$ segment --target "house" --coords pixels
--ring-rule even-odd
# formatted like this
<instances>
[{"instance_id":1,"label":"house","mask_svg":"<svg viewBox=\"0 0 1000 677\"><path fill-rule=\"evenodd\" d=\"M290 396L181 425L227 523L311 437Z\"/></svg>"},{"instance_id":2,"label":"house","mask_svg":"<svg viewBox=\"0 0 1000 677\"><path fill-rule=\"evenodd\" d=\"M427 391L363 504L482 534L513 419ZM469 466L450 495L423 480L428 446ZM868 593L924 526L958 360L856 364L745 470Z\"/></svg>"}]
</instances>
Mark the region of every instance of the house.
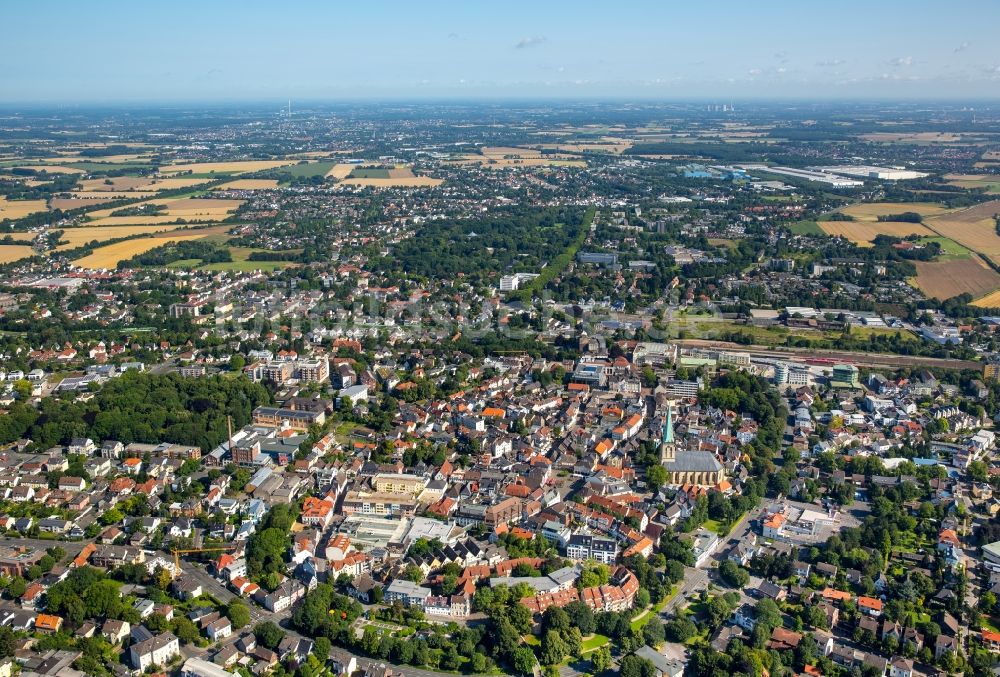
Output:
<instances>
[{"instance_id":1,"label":"house","mask_svg":"<svg viewBox=\"0 0 1000 677\"><path fill-rule=\"evenodd\" d=\"M46 614L39 614L35 619L35 630L41 632L52 634L54 634L60 631L63 625L63 619L57 616Z\"/></svg>"},{"instance_id":2,"label":"house","mask_svg":"<svg viewBox=\"0 0 1000 677\"><path fill-rule=\"evenodd\" d=\"M909 658L905 658L901 656L896 656L891 659L889 666L889 677L913 677L913 660Z\"/></svg>"},{"instance_id":3,"label":"house","mask_svg":"<svg viewBox=\"0 0 1000 677\"><path fill-rule=\"evenodd\" d=\"M117 644L123 641L129 636L131 629L129 622L111 619L105 621L102 627L102 636L112 644Z\"/></svg>"},{"instance_id":4,"label":"house","mask_svg":"<svg viewBox=\"0 0 1000 677\"><path fill-rule=\"evenodd\" d=\"M179 642L176 636L169 632L165 632L134 644L129 649L129 660L133 668L144 671L151 666L165 666L171 659L180 654Z\"/></svg>"},{"instance_id":5,"label":"house","mask_svg":"<svg viewBox=\"0 0 1000 677\"><path fill-rule=\"evenodd\" d=\"M191 657L185 661L181 668L180 677L234 677L234 674L219 667L216 663L207 661L197 657Z\"/></svg>"},{"instance_id":6,"label":"house","mask_svg":"<svg viewBox=\"0 0 1000 677\"><path fill-rule=\"evenodd\" d=\"M684 673L685 663L681 661L668 658L667 656L648 646L645 645L635 652L635 655L647 660L653 664L655 669L654 673L655 677L681 677Z\"/></svg>"},{"instance_id":7,"label":"house","mask_svg":"<svg viewBox=\"0 0 1000 677\"><path fill-rule=\"evenodd\" d=\"M857 602L858 609L863 613L873 617L877 617L881 616L883 608L883 603L880 599L863 596L859 596Z\"/></svg>"},{"instance_id":8,"label":"house","mask_svg":"<svg viewBox=\"0 0 1000 677\"><path fill-rule=\"evenodd\" d=\"M192 578L186 577L182 577L172 581L172 586L174 591L181 599L190 600L202 595L203 591L202 585Z\"/></svg>"},{"instance_id":9,"label":"house","mask_svg":"<svg viewBox=\"0 0 1000 677\"><path fill-rule=\"evenodd\" d=\"M227 617L220 617L207 625L205 629L206 634L211 641L217 641L229 637L232 633L232 625L230 621Z\"/></svg>"},{"instance_id":10,"label":"house","mask_svg":"<svg viewBox=\"0 0 1000 677\"><path fill-rule=\"evenodd\" d=\"M947 653L957 654L959 648L958 640L954 637L943 634L936 636L934 653L935 659L938 660Z\"/></svg>"}]
</instances>

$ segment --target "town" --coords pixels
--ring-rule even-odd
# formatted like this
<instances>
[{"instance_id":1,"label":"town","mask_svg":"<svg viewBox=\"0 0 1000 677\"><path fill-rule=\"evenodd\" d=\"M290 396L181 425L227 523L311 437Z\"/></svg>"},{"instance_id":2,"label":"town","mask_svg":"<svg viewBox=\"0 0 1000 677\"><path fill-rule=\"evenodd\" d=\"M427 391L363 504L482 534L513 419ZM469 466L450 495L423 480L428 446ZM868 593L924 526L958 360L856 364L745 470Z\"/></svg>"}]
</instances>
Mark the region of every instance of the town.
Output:
<instances>
[{"instance_id":1,"label":"town","mask_svg":"<svg viewBox=\"0 0 1000 677\"><path fill-rule=\"evenodd\" d=\"M6 111L0 126L0 677L174 675L183 677L521 675L908 677L995 674L1000 664L1000 199L1000 106L908 103L726 104L714 100L671 104L295 104L199 108Z\"/></svg>"}]
</instances>

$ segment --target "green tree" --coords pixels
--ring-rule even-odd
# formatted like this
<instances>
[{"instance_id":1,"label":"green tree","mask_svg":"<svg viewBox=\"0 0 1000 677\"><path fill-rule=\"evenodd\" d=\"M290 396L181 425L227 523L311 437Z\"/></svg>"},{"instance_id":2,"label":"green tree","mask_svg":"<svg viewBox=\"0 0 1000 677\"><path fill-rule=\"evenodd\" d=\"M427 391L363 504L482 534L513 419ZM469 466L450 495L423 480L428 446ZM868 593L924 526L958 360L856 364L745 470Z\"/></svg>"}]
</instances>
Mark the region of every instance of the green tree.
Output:
<instances>
[{"instance_id":1,"label":"green tree","mask_svg":"<svg viewBox=\"0 0 1000 677\"><path fill-rule=\"evenodd\" d=\"M555 665L561 662L566 653L566 646L561 637L560 632L553 630L547 630L542 638L541 645L540 662L545 665Z\"/></svg>"},{"instance_id":2,"label":"green tree","mask_svg":"<svg viewBox=\"0 0 1000 677\"><path fill-rule=\"evenodd\" d=\"M237 598L232 600L228 605L226 609L226 616L230 621L234 629L240 629L248 625L251 619L250 613L245 603L241 600Z\"/></svg>"},{"instance_id":3,"label":"green tree","mask_svg":"<svg viewBox=\"0 0 1000 677\"><path fill-rule=\"evenodd\" d=\"M512 667L517 674L524 675L532 675L537 661L534 653L529 648L521 646L514 651L512 662Z\"/></svg>"},{"instance_id":4,"label":"green tree","mask_svg":"<svg viewBox=\"0 0 1000 677\"><path fill-rule=\"evenodd\" d=\"M622 677L655 677L656 673L655 665L650 661L633 654L624 657L620 663L619 675Z\"/></svg>"},{"instance_id":5,"label":"green tree","mask_svg":"<svg viewBox=\"0 0 1000 677\"><path fill-rule=\"evenodd\" d=\"M269 620L258 624L254 628L254 634L258 642L265 647L269 649L275 650L285 635L284 631L277 625Z\"/></svg>"}]
</instances>

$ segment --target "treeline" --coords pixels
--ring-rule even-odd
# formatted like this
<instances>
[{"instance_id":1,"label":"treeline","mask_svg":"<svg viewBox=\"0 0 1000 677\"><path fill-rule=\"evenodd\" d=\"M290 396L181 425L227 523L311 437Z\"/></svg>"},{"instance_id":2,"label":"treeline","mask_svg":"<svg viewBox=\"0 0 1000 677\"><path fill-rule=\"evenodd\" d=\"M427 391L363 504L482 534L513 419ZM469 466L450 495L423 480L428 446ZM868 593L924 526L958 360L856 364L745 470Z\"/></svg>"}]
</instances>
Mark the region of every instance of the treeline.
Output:
<instances>
[{"instance_id":1,"label":"treeline","mask_svg":"<svg viewBox=\"0 0 1000 677\"><path fill-rule=\"evenodd\" d=\"M145 266L164 266L177 261L197 259L204 263L232 262L231 250L226 246L211 242L193 240L187 241L172 242L119 262L118 269Z\"/></svg>"},{"instance_id":2,"label":"treeline","mask_svg":"<svg viewBox=\"0 0 1000 677\"><path fill-rule=\"evenodd\" d=\"M95 440L116 440L126 444L133 442L156 443L165 441L199 447L205 452L225 441L227 434L227 417L231 416L234 429L250 423L252 408L270 403L270 396L264 387L245 378L225 378L218 376L206 378L185 378L175 374L160 375L130 371L120 377L107 382L91 401L75 401L68 397L49 397L42 400L37 411L22 405L15 405L9 414L0 420L0 443L9 443L21 438L31 439L36 447L41 449L67 444L74 437L89 437Z\"/></svg>"}]
</instances>

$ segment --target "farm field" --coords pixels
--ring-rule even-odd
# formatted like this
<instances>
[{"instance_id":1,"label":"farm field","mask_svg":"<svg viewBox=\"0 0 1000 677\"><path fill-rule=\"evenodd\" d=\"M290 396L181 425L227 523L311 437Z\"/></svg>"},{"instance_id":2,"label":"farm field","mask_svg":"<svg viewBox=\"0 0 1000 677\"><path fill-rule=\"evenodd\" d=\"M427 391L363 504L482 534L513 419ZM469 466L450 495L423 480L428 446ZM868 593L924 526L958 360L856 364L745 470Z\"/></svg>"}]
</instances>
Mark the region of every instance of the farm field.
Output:
<instances>
[{"instance_id":1,"label":"farm field","mask_svg":"<svg viewBox=\"0 0 1000 677\"><path fill-rule=\"evenodd\" d=\"M230 252L234 261L228 262L220 262L202 265L199 259L176 261L168 265L167 268L186 269L191 269L196 267L200 270L215 271L233 271L244 272L258 270L269 272L297 265L293 262L281 261L253 261L249 260L250 253L266 250L242 247L230 247Z\"/></svg>"},{"instance_id":2,"label":"farm field","mask_svg":"<svg viewBox=\"0 0 1000 677\"><path fill-rule=\"evenodd\" d=\"M88 214L88 218L95 219L87 225L101 226L161 224L174 222L178 219L195 222L218 221L227 217L243 204L244 200L195 198L177 198L152 200L128 206L135 207L145 204L156 204L166 206L166 213L132 216L111 216L117 209L113 208L95 211Z\"/></svg>"},{"instance_id":3,"label":"farm field","mask_svg":"<svg viewBox=\"0 0 1000 677\"><path fill-rule=\"evenodd\" d=\"M820 236L828 234L819 225L816 221L808 220L804 220L791 224L789 227L792 233L799 235L816 236Z\"/></svg>"},{"instance_id":4,"label":"farm field","mask_svg":"<svg viewBox=\"0 0 1000 677\"><path fill-rule=\"evenodd\" d=\"M338 164L336 161L321 161L317 162L300 163L281 169L282 173L287 173L295 177L305 178L317 176L328 176L330 171Z\"/></svg>"},{"instance_id":5,"label":"farm field","mask_svg":"<svg viewBox=\"0 0 1000 677\"><path fill-rule=\"evenodd\" d=\"M978 257L969 257L942 261L926 262L916 261L917 276L912 280L913 284L928 296L944 300L965 293L972 295L975 299L1000 288L1000 275Z\"/></svg>"},{"instance_id":6,"label":"farm field","mask_svg":"<svg viewBox=\"0 0 1000 677\"><path fill-rule=\"evenodd\" d=\"M82 174L86 172L83 168L60 165L38 165L32 164L30 165L18 165L18 168L32 170L38 172L46 172L50 174Z\"/></svg>"},{"instance_id":7,"label":"farm field","mask_svg":"<svg viewBox=\"0 0 1000 677\"><path fill-rule=\"evenodd\" d=\"M49 202L50 209L57 209L65 211L82 208L97 206L101 204L114 201L116 198L110 194L102 197L86 198L77 197L71 198L52 198Z\"/></svg>"},{"instance_id":8,"label":"farm field","mask_svg":"<svg viewBox=\"0 0 1000 677\"><path fill-rule=\"evenodd\" d=\"M35 251L29 245L8 245L4 244L0 246L0 264L5 264L20 260L35 255Z\"/></svg>"},{"instance_id":9,"label":"farm field","mask_svg":"<svg viewBox=\"0 0 1000 677\"><path fill-rule=\"evenodd\" d=\"M273 189L278 187L278 180L274 179L239 179L219 185L213 188L213 190L254 190Z\"/></svg>"},{"instance_id":10,"label":"farm field","mask_svg":"<svg viewBox=\"0 0 1000 677\"><path fill-rule=\"evenodd\" d=\"M838 212L851 216L858 220L876 222L878 217L909 212L914 212L926 217L944 213L949 210L944 206L936 203L925 203L921 202L909 203L890 203L859 203L840 208Z\"/></svg>"},{"instance_id":11,"label":"farm field","mask_svg":"<svg viewBox=\"0 0 1000 677\"><path fill-rule=\"evenodd\" d=\"M337 163L332 166L326 174L326 177L334 178L339 180L346 179L358 165L347 163Z\"/></svg>"},{"instance_id":12,"label":"farm field","mask_svg":"<svg viewBox=\"0 0 1000 677\"><path fill-rule=\"evenodd\" d=\"M0 221L7 219L16 219L25 217L38 212L47 211L48 207L45 200L18 200L10 201L4 196L0 196Z\"/></svg>"},{"instance_id":13,"label":"farm field","mask_svg":"<svg viewBox=\"0 0 1000 677\"><path fill-rule=\"evenodd\" d=\"M992 174L948 174L943 177L949 185L969 189L982 189L991 194L1000 194L1000 175Z\"/></svg>"},{"instance_id":14,"label":"farm field","mask_svg":"<svg viewBox=\"0 0 1000 677\"><path fill-rule=\"evenodd\" d=\"M260 171L294 164L295 160L268 160L264 161L243 161L192 163L161 166L159 170L161 174L175 174L183 172L191 172L197 174L240 174Z\"/></svg>"},{"instance_id":15,"label":"farm field","mask_svg":"<svg viewBox=\"0 0 1000 677\"><path fill-rule=\"evenodd\" d=\"M74 261L75 265L93 269L112 268L116 267L119 261L126 260L167 243L172 242L203 239L218 234L215 229L198 229L196 230L175 230L166 232L150 237L134 239L116 243L97 248L90 254Z\"/></svg>"},{"instance_id":16,"label":"farm field","mask_svg":"<svg viewBox=\"0 0 1000 677\"><path fill-rule=\"evenodd\" d=\"M952 133L938 132L906 132L902 133L892 132L875 132L877 133L861 134L860 138L867 141L887 143L954 143L962 140L961 135Z\"/></svg>"},{"instance_id":17,"label":"farm field","mask_svg":"<svg viewBox=\"0 0 1000 677\"><path fill-rule=\"evenodd\" d=\"M1000 200L992 200L969 208L954 210L926 219L926 225L940 235L949 238L973 251L980 253L995 263L1000 263L1000 236L996 231L995 215L1000 213Z\"/></svg>"},{"instance_id":18,"label":"farm field","mask_svg":"<svg viewBox=\"0 0 1000 677\"><path fill-rule=\"evenodd\" d=\"M72 249L94 241L105 241L142 234L148 234L165 232L176 229L176 225L132 225L130 226L98 226L69 228L63 229L63 233L60 239L67 243L56 247L57 251Z\"/></svg>"},{"instance_id":19,"label":"farm field","mask_svg":"<svg viewBox=\"0 0 1000 677\"><path fill-rule=\"evenodd\" d=\"M379 188L402 187L434 187L442 184L444 180L425 176L417 176L413 174L412 170L406 167L397 167L393 169L375 168L360 168L355 166L348 178L341 180L341 184L345 185L362 186Z\"/></svg>"},{"instance_id":20,"label":"farm field","mask_svg":"<svg viewBox=\"0 0 1000 677\"><path fill-rule=\"evenodd\" d=\"M817 224L825 233L834 236L842 236L854 242L860 246L871 246L871 242L879 235L887 235L895 237L905 237L910 235L933 236L935 233L920 223L898 222L854 221L822 221Z\"/></svg>"}]
</instances>

